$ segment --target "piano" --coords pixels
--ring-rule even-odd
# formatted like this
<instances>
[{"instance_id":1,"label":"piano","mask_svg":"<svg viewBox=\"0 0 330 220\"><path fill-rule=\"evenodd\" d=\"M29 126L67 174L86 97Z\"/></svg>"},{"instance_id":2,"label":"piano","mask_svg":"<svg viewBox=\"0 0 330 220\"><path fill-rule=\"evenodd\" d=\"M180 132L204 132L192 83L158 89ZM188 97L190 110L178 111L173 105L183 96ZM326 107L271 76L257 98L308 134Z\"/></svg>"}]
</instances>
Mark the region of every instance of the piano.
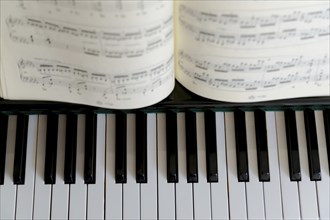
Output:
<instances>
[{"instance_id":1,"label":"piano","mask_svg":"<svg viewBox=\"0 0 330 220\"><path fill-rule=\"evenodd\" d=\"M207 100L192 94L177 85L175 91L163 102L145 109L117 111L79 105L45 102L0 100L0 219L218 219L330 219L330 193L330 97L297 99L258 103L224 103Z\"/></svg>"}]
</instances>

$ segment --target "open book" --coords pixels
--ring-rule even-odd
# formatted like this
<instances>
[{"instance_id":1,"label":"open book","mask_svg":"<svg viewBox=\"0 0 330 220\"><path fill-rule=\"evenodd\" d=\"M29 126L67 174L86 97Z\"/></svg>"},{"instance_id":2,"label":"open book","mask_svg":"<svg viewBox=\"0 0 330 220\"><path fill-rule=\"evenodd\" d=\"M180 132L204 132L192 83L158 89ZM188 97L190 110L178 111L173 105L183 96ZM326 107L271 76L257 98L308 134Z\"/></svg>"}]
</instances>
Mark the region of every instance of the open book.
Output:
<instances>
[{"instance_id":1,"label":"open book","mask_svg":"<svg viewBox=\"0 0 330 220\"><path fill-rule=\"evenodd\" d=\"M233 102L256 102L301 97L330 96L329 57L329 1L189 1L135 0L131 1L115 0L110 1L106 0L83 1L77 0L5 0L0 2L1 10L1 52L0 61L1 67L0 96L6 99L63 101L116 109L127 109L145 107L156 103L167 97L173 89L176 80L193 93L214 100Z\"/></svg>"}]
</instances>

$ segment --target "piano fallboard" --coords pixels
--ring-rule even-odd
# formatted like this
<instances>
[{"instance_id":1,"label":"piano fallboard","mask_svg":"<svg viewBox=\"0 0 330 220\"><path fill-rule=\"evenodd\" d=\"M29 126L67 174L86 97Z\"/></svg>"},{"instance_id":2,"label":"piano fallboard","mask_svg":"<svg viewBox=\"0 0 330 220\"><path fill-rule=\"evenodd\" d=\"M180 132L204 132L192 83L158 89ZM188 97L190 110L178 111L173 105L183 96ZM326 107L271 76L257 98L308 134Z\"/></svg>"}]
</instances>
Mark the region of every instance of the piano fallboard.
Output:
<instances>
[{"instance_id":1,"label":"piano fallboard","mask_svg":"<svg viewBox=\"0 0 330 220\"><path fill-rule=\"evenodd\" d=\"M316 97L300 98L271 101L247 103L236 103L216 101L199 96L189 91L178 83L177 83L172 93L164 100L154 105L139 110L150 112L162 112L171 109L177 111L183 111L187 109L193 109L197 111L201 111L204 109L213 109L219 111L231 111L239 109L246 111L252 111L256 109L271 110L271 111L280 110L284 110L289 108L293 108L297 110L302 110L308 108L321 110L330 107L330 96L324 97ZM32 114L46 113L51 111L64 113L67 112L84 112L89 111L102 112L106 113L115 111L114 110L84 105L59 102L24 100L8 100L0 99L0 112L11 114L15 114L18 112L22 112ZM127 112L131 112L133 110L126 110Z\"/></svg>"}]
</instances>

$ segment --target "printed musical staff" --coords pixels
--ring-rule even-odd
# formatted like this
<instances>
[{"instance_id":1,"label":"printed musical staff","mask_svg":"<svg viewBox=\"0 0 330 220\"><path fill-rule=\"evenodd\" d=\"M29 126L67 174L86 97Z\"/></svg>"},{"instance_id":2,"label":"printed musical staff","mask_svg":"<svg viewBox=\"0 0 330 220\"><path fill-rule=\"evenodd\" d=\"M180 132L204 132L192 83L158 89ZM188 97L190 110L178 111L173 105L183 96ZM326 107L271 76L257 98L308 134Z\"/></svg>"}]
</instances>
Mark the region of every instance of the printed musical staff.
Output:
<instances>
[{"instance_id":1,"label":"printed musical staff","mask_svg":"<svg viewBox=\"0 0 330 220\"><path fill-rule=\"evenodd\" d=\"M17 63L20 73L20 78L22 82L32 84L39 87L41 91L55 90L64 87L70 93L68 94L74 93L78 95L84 95L85 93L94 94L96 98L106 99L110 96L114 97L118 100L122 99L123 97L133 99L136 95L152 93L156 90L161 89L160 85L167 83L168 80L173 80L173 55L170 58L159 63L134 72L123 72L111 73L97 72L83 68L43 59L27 60L22 59Z\"/></svg>"},{"instance_id":2,"label":"printed musical staff","mask_svg":"<svg viewBox=\"0 0 330 220\"><path fill-rule=\"evenodd\" d=\"M309 44L321 41L327 41L330 34L329 17L330 9L326 8L321 10L313 8L298 8L294 10L285 10L287 9L269 11L267 14L263 13L257 15L241 13L237 14L219 11L212 12L204 11L189 7L188 3L181 3L179 7L179 16L178 20L180 25L185 32L185 36L189 36L197 42L204 43L209 45L235 49L266 49L278 47L290 47L294 45Z\"/></svg>"},{"instance_id":3,"label":"printed musical staff","mask_svg":"<svg viewBox=\"0 0 330 220\"><path fill-rule=\"evenodd\" d=\"M314 57L306 55L266 58L250 59L252 58L242 58L239 60L227 57L221 57L220 61L216 63L201 57L194 57L180 50L178 64L181 72L191 79L194 84L209 87L216 90L245 91L257 90L260 91L272 89L276 87L292 87L296 84L304 83L317 85L323 82L329 82L329 58L327 54L319 57Z\"/></svg>"},{"instance_id":4,"label":"printed musical staff","mask_svg":"<svg viewBox=\"0 0 330 220\"><path fill-rule=\"evenodd\" d=\"M212 23L218 27L222 27L229 26L234 29L239 28L247 29L252 28L256 28L273 26L277 25L280 26L286 23L300 23L309 24L316 21L328 21L330 14L330 8L325 8L321 10L312 8L303 8L302 7L300 11L299 8L295 8L295 10L289 10L286 12L284 7L284 13L278 10L274 10L266 13L267 15L257 17L253 15L244 15L244 13L237 14L219 11L215 12L210 12L200 11L196 9L189 7L186 3L181 3L179 7L180 15L181 17L191 21L205 24Z\"/></svg>"},{"instance_id":5,"label":"printed musical staff","mask_svg":"<svg viewBox=\"0 0 330 220\"><path fill-rule=\"evenodd\" d=\"M66 8L79 10L83 11L108 12L114 12L118 11L129 12L138 10L142 10L154 8L156 9L161 7L165 4L161 1L153 1L139 0L133 1L113 0L109 1L99 0L88 1L66 0L38 0L38 3L42 5L60 7L64 9ZM24 2L29 2L25 0Z\"/></svg>"},{"instance_id":6,"label":"printed musical staff","mask_svg":"<svg viewBox=\"0 0 330 220\"><path fill-rule=\"evenodd\" d=\"M25 17L23 18L9 16L5 22L10 30L9 35L13 42L51 47L55 48L93 56L99 56L111 58L120 58L125 57L130 58L140 56L154 51L161 47L170 46L173 37L172 16L167 18L162 21L140 27L127 29L123 28L115 28L99 29L77 24L67 24L47 19Z\"/></svg>"}]
</instances>

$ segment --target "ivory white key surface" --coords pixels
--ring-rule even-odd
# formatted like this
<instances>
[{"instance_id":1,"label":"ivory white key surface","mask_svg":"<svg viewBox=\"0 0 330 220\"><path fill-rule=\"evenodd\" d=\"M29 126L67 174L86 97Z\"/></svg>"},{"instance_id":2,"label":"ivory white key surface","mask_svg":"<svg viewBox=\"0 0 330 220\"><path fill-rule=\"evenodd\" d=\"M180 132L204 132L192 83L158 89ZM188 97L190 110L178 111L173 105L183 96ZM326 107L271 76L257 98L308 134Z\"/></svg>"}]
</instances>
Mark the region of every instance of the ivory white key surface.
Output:
<instances>
[{"instance_id":1,"label":"ivory white key surface","mask_svg":"<svg viewBox=\"0 0 330 220\"><path fill-rule=\"evenodd\" d=\"M86 219L86 200L87 186L84 182L84 149L85 143L84 145L85 137L84 139L85 133L85 115L78 115L77 139L77 146L76 169L76 180L75 184L70 184L70 193L69 216L70 219Z\"/></svg>"},{"instance_id":2,"label":"ivory white key surface","mask_svg":"<svg viewBox=\"0 0 330 220\"><path fill-rule=\"evenodd\" d=\"M57 154L56 171L56 184L52 185L51 219L56 219L58 220L67 219L68 215L69 197L69 184L64 184L64 169L65 147L65 143L66 123L66 119L65 115L59 115L58 134Z\"/></svg>"},{"instance_id":3,"label":"ivory white key surface","mask_svg":"<svg viewBox=\"0 0 330 220\"><path fill-rule=\"evenodd\" d=\"M50 219L51 193L51 185L49 184L46 185L44 182L44 170L45 164L46 142L47 120L47 115L39 115L38 126L38 133L36 157L36 172L35 176L34 197L34 204L33 219Z\"/></svg>"},{"instance_id":4,"label":"ivory white key surface","mask_svg":"<svg viewBox=\"0 0 330 220\"><path fill-rule=\"evenodd\" d=\"M193 219L193 210L192 183L188 183L187 180L186 154L186 145L185 120L184 113L178 113L177 121L178 123L178 163L179 177L179 181L176 185L176 210L177 219L183 219L181 220L189 219Z\"/></svg>"},{"instance_id":5,"label":"ivory white key surface","mask_svg":"<svg viewBox=\"0 0 330 220\"><path fill-rule=\"evenodd\" d=\"M16 197L16 190L17 186L13 184L13 171L15 147L16 127L16 122L17 116L9 116L8 125L7 139L6 150L5 173L4 178L4 185L0 186L0 219L14 219L15 215Z\"/></svg>"},{"instance_id":6,"label":"ivory white key surface","mask_svg":"<svg viewBox=\"0 0 330 220\"><path fill-rule=\"evenodd\" d=\"M97 114L97 124L96 147L96 178L95 184L87 184L87 219L104 219L104 186L105 164L105 129L106 131L105 122L105 114Z\"/></svg>"},{"instance_id":7,"label":"ivory white key surface","mask_svg":"<svg viewBox=\"0 0 330 220\"><path fill-rule=\"evenodd\" d=\"M270 182L263 182L264 188L264 193L265 209L266 219L282 219L282 200L281 196L280 177L279 161L278 156L278 150L276 133L276 129L275 112L266 112L266 127L267 131L268 149L270 176Z\"/></svg>"},{"instance_id":8,"label":"ivory white key surface","mask_svg":"<svg viewBox=\"0 0 330 220\"><path fill-rule=\"evenodd\" d=\"M234 114L231 112L225 112L225 130L226 138L227 160L227 171L229 198L229 211L230 209L229 217L232 219L247 219L246 195L245 186L245 182L238 182L237 172L236 155L235 135L234 118Z\"/></svg>"},{"instance_id":9,"label":"ivory white key surface","mask_svg":"<svg viewBox=\"0 0 330 220\"><path fill-rule=\"evenodd\" d=\"M326 144L324 125L323 119L323 115L322 111L316 111L315 113L315 117L317 133L317 137L319 149L320 164L321 170L322 180L316 182L317 195L319 211L319 215L320 219L325 220L330 219L330 176L328 162Z\"/></svg>"},{"instance_id":10,"label":"ivory white key surface","mask_svg":"<svg viewBox=\"0 0 330 220\"><path fill-rule=\"evenodd\" d=\"M152 220L157 219L157 147L156 118L156 114L152 113L147 115L147 159L148 157L147 164L148 180L146 184L140 184L141 194L141 219L148 219Z\"/></svg>"},{"instance_id":11,"label":"ivory white key surface","mask_svg":"<svg viewBox=\"0 0 330 220\"><path fill-rule=\"evenodd\" d=\"M116 130L115 125L116 117L115 119L115 114L107 114L106 131L106 170L105 177L106 175L105 188L105 218L111 220L115 220L122 219L122 184L116 184L115 179L115 134Z\"/></svg>"},{"instance_id":12,"label":"ivory white key surface","mask_svg":"<svg viewBox=\"0 0 330 220\"><path fill-rule=\"evenodd\" d=\"M299 190L300 205L301 219L318 219L318 211L317 200L316 185L315 181L310 181L309 168L307 150L306 135L305 130L304 119L304 115L303 111L297 111L296 114L297 130L299 150L300 163L301 167L301 181L297 183L299 184L298 190Z\"/></svg>"},{"instance_id":13,"label":"ivory white key surface","mask_svg":"<svg viewBox=\"0 0 330 220\"><path fill-rule=\"evenodd\" d=\"M194 219L211 219L211 212L210 185L207 181L206 160L205 134L204 121L204 114L200 112L196 112L196 117L197 141L197 147L198 169L198 183L193 183L193 188L194 194L193 192L194 202Z\"/></svg>"},{"instance_id":14,"label":"ivory white key surface","mask_svg":"<svg viewBox=\"0 0 330 220\"><path fill-rule=\"evenodd\" d=\"M249 182L246 182L247 207L248 219L265 219L264 202L263 187L263 183L259 182L258 171L256 142L255 125L254 116L254 112L246 112L246 129L248 153L249 175Z\"/></svg>"},{"instance_id":15,"label":"ivory white key surface","mask_svg":"<svg viewBox=\"0 0 330 220\"><path fill-rule=\"evenodd\" d=\"M165 114L160 112L157 116L157 127L158 161L158 218L166 220L171 219L175 219L176 214L175 205L175 184L171 183L167 183L167 177L166 173L167 169L166 164L166 131Z\"/></svg>"},{"instance_id":16,"label":"ivory white key surface","mask_svg":"<svg viewBox=\"0 0 330 220\"><path fill-rule=\"evenodd\" d=\"M16 213L15 219L32 219L33 215L33 201L34 191L35 169L35 165L37 140L38 124L38 116L34 115L30 116L29 115L28 134L27 141L26 162L25 185L18 185L17 188Z\"/></svg>"},{"instance_id":17,"label":"ivory white key surface","mask_svg":"<svg viewBox=\"0 0 330 220\"><path fill-rule=\"evenodd\" d=\"M277 136L278 150L280 169L281 190L282 192L283 215L284 219L300 219L300 204L298 192L298 183L293 181L292 183L290 180L289 172L288 157L286 137L285 130L284 112L276 112L276 123L277 127L276 128Z\"/></svg>"},{"instance_id":18,"label":"ivory white key surface","mask_svg":"<svg viewBox=\"0 0 330 220\"><path fill-rule=\"evenodd\" d=\"M136 150L135 143L136 138L135 129L135 114L128 114L127 117L127 183L123 185L123 219L136 219L140 218L140 189L139 184L136 183L136 154L135 148Z\"/></svg>"},{"instance_id":19,"label":"ivory white key surface","mask_svg":"<svg viewBox=\"0 0 330 220\"><path fill-rule=\"evenodd\" d=\"M216 139L217 147L218 169L218 183L211 183L211 199L212 215L212 219L229 219L228 195L227 184L227 174L226 151L225 137L224 116L224 112L216 112L216 131L217 141Z\"/></svg>"}]
</instances>

